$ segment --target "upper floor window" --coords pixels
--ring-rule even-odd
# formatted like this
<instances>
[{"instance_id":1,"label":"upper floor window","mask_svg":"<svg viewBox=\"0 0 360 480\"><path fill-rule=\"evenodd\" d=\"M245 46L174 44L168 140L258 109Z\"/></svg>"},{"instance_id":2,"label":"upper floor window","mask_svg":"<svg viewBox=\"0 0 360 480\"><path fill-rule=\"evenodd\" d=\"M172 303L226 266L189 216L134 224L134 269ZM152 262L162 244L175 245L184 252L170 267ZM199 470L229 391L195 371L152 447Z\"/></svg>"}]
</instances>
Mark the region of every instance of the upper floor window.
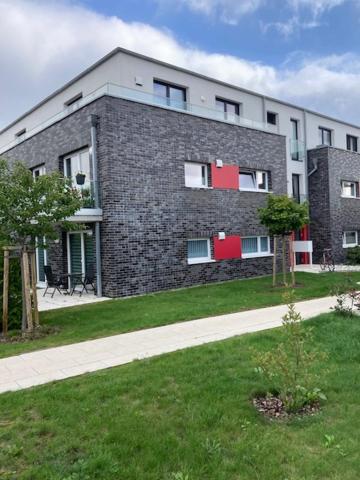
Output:
<instances>
[{"instance_id":1,"label":"upper floor window","mask_svg":"<svg viewBox=\"0 0 360 480\"><path fill-rule=\"evenodd\" d=\"M240 114L240 104L238 103L223 99L217 98L216 99L216 108L220 111L224 113L224 119L232 121L236 121Z\"/></svg>"},{"instance_id":2,"label":"upper floor window","mask_svg":"<svg viewBox=\"0 0 360 480\"><path fill-rule=\"evenodd\" d=\"M277 113L271 112L272 111L267 111L267 123L271 125L277 125L278 121L277 122L278 117Z\"/></svg>"},{"instance_id":3,"label":"upper floor window","mask_svg":"<svg viewBox=\"0 0 360 480\"><path fill-rule=\"evenodd\" d=\"M175 85L156 80L154 80L153 86L154 88L155 100L157 104L173 107L173 108L186 109L186 89Z\"/></svg>"},{"instance_id":4,"label":"upper floor window","mask_svg":"<svg viewBox=\"0 0 360 480\"><path fill-rule=\"evenodd\" d=\"M43 166L39 166L32 169L32 173L33 177L35 180L40 176L45 174L46 173L44 164Z\"/></svg>"},{"instance_id":5,"label":"upper floor window","mask_svg":"<svg viewBox=\"0 0 360 480\"><path fill-rule=\"evenodd\" d=\"M83 96L82 92L79 93L72 97L63 104L67 107L73 105L80 100Z\"/></svg>"},{"instance_id":6,"label":"upper floor window","mask_svg":"<svg viewBox=\"0 0 360 480\"><path fill-rule=\"evenodd\" d=\"M324 145L331 146L332 144L332 131L329 129L321 127L319 127L319 139L320 145Z\"/></svg>"},{"instance_id":7,"label":"upper floor window","mask_svg":"<svg viewBox=\"0 0 360 480\"><path fill-rule=\"evenodd\" d=\"M71 180L72 185L81 189L82 190L86 189L90 189L91 183L90 161L89 150L85 149L74 153L64 158L64 175Z\"/></svg>"},{"instance_id":8,"label":"upper floor window","mask_svg":"<svg viewBox=\"0 0 360 480\"><path fill-rule=\"evenodd\" d=\"M239 176L239 186L240 190L257 191L268 191L268 173L263 171L251 171L240 171Z\"/></svg>"},{"instance_id":9,"label":"upper floor window","mask_svg":"<svg viewBox=\"0 0 360 480\"><path fill-rule=\"evenodd\" d=\"M347 146L347 150L355 152L358 152L358 137L353 136L351 135L347 135L346 138Z\"/></svg>"},{"instance_id":10,"label":"upper floor window","mask_svg":"<svg viewBox=\"0 0 360 480\"><path fill-rule=\"evenodd\" d=\"M299 142L299 121L295 119L290 119L291 125L291 137L290 142L291 156L292 160L297 161L301 160L300 159Z\"/></svg>"},{"instance_id":11,"label":"upper floor window","mask_svg":"<svg viewBox=\"0 0 360 480\"><path fill-rule=\"evenodd\" d=\"M342 184L342 196L346 197L350 197L355 198L358 196L358 187L356 182L348 181L342 181L341 186Z\"/></svg>"},{"instance_id":12,"label":"upper floor window","mask_svg":"<svg viewBox=\"0 0 360 480\"><path fill-rule=\"evenodd\" d=\"M204 164L195 163L189 162L185 162L185 186L187 187L200 188L204 188L208 187L208 165Z\"/></svg>"},{"instance_id":13,"label":"upper floor window","mask_svg":"<svg viewBox=\"0 0 360 480\"><path fill-rule=\"evenodd\" d=\"M188 260L188 264L202 263L211 261L210 239L192 239L187 241L187 249L188 251L187 256Z\"/></svg>"},{"instance_id":14,"label":"upper floor window","mask_svg":"<svg viewBox=\"0 0 360 480\"><path fill-rule=\"evenodd\" d=\"M22 129L16 133L15 132L15 136L16 140L20 142L21 141L25 139L26 135L26 128L24 128Z\"/></svg>"}]
</instances>

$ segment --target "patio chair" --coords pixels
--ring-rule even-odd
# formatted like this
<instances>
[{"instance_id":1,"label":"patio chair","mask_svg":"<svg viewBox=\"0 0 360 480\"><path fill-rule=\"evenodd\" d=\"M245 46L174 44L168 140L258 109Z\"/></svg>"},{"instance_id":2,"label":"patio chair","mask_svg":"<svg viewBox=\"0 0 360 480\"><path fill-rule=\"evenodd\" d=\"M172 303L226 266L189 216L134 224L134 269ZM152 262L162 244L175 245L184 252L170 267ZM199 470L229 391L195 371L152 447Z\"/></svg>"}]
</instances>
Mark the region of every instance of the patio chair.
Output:
<instances>
[{"instance_id":1,"label":"patio chair","mask_svg":"<svg viewBox=\"0 0 360 480\"><path fill-rule=\"evenodd\" d=\"M53 291L51 297L52 299L56 291L58 291L61 295L61 289L65 289L64 283L63 279L59 276L55 276L52 270L52 266L44 266L44 272L46 280L46 287L45 291L43 295L44 296L46 295L49 288L54 290Z\"/></svg>"},{"instance_id":2,"label":"patio chair","mask_svg":"<svg viewBox=\"0 0 360 480\"><path fill-rule=\"evenodd\" d=\"M87 294L88 292L89 285L94 292L95 294L95 287L96 277L95 270L93 265L90 265L86 270L86 272L82 284L83 282L83 288L81 292L81 295L84 291L85 290Z\"/></svg>"}]
</instances>

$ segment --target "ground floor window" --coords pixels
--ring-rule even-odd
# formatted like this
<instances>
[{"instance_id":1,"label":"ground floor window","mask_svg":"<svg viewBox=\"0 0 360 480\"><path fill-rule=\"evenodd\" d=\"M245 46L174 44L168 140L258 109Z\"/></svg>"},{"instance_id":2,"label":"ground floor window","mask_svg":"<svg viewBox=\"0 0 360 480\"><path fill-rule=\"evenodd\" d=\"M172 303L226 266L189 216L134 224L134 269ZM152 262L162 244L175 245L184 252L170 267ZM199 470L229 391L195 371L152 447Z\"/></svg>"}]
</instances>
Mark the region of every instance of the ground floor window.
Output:
<instances>
[{"instance_id":1,"label":"ground floor window","mask_svg":"<svg viewBox=\"0 0 360 480\"><path fill-rule=\"evenodd\" d=\"M356 231L347 231L343 232L343 248L349 248L354 247L358 245L358 232Z\"/></svg>"},{"instance_id":2,"label":"ground floor window","mask_svg":"<svg viewBox=\"0 0 360 480\"><path fill-rule=\"evenodd\" d=\"M84 275L89 269L94 267L95 260L94 255L94 241L92 232L90 229L89 231L68 233L67 247L68 257L68 272L71 274L80 274Z\"/></svg>"},{"instance_id":3,"label":"ground floor window","mask_svg":"<svg viewBox=\"0 0 360 480\"><path fill-rule=\"evenodd\" d=\"M269 255L270 253L270 242L268 236L255 236L251 237L242 237L242 258L246 258Z\"/></svg>"},{"instance_id":4,"label":"ground floor window","mask_svg":"<svg viewBox=\"0 0 360 480\"><path fill-rule=\"evenodd\" d=\"M210 239L191 239L187 241L187 246L188 254L187 252L188 260L188 264L191 264L207 262L211 260Z\"/></svg>"},{"instance_id":5,"label":"ground floor window","mask_svg":"<svg viewBox=\"0 0 360 480\"><path fill-rule=\"evenodd\" d=\"M36 240L36 258L37 282L41 284L45 282L45 277L44 266L47 265L47 250L43 247L46 243L46 241L45 236L42 241L41 243L37 237Z\"/></svg>"}]
</instances>

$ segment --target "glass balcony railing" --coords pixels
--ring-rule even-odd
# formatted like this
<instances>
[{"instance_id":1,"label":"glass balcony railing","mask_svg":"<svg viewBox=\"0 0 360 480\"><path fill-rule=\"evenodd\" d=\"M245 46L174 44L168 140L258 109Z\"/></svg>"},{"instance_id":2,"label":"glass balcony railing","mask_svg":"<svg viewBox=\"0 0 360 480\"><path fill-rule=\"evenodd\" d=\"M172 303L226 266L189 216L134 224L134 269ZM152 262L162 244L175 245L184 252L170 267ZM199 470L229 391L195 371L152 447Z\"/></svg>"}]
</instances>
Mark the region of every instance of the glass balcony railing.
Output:
<instances>
[{"instance_id":1,"label":"glass balcony railing","mask_svg":"<svg viewBox=\"0 0 360 480\"><path fill-rule=\"evenodd\" d=\"M87 182L83 185L74 185L74 188L76 188L80 191L82 202L82 209L95 209L101 208L101 197L99 194L99 204L100 205L96 206L95 194L96 196L96 187L99 187L99 182L95 182L92 180L89 182Z\"/></svg>"},{"instance_id":2,"label":"glass balcony railing","mask_svg":"<svg viewBox=\"0 0 360 480\"><path fill-rule=\"evenodd\" d=\"M304 160L306 151L304 142L299 140L289 139L290 145L290 152L292 160L298 161L302 161Z\"/></svg>"},{"instance_id":3,"label":"glass balcony railing","mask_svg":"<svg viewBox=\"0 0 360 480\"><path fill-rule=\"evenodd\" d=\"M266 123L249 119L235 114L231 114L214 108L210 108L157 95L151 93L125 87L110 83L107 83L102 86L90 94L80 99L70 106L65 108L51 117L31 129L28 129L23 135L0 147L0 154L6 151L50 126L66 117L96 99L106 95L152 105L155 105L170 109L190 113L202 117L221 121L263 131L273 131Z\"/></svg>"}]
</instances>

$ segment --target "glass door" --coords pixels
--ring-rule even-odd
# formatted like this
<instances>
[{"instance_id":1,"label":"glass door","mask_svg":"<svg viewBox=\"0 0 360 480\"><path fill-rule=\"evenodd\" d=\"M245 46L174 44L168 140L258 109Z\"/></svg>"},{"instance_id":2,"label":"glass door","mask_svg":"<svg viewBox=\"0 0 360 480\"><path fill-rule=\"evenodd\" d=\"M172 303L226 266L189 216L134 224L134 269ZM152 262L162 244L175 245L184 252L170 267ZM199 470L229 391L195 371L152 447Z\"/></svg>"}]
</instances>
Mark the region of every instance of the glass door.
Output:
<instances>
[{"instance_id":1,"label":"glass door","mask_svg":"<svg viewBox=\"0 0 360 480\"><path fill-rule=\"evenodd\" d=\"M36 244L38 245L36 249L36 265L37 281L38 285L42 286L44 285L46 280L44 270L44 266L47 265L47 251L44 247L46 241L44 236L42 244L40 246L39 243L38 238L36 238Z\"/></svg>"},{"instance_id":2,"label":"glass door","mask_svg":"<svg viewBox=\"0 0 360 480\"><path fill-rule=\"evenodd\" d=\"M70 232L68 235L68 269L70 274L77 274L84 276L89 267L94 265L95 261L94 250L94 242L92 234L88 231L83 232ZM75 286L73 281L71 287Z\"/></svg>"}]
</instances>

